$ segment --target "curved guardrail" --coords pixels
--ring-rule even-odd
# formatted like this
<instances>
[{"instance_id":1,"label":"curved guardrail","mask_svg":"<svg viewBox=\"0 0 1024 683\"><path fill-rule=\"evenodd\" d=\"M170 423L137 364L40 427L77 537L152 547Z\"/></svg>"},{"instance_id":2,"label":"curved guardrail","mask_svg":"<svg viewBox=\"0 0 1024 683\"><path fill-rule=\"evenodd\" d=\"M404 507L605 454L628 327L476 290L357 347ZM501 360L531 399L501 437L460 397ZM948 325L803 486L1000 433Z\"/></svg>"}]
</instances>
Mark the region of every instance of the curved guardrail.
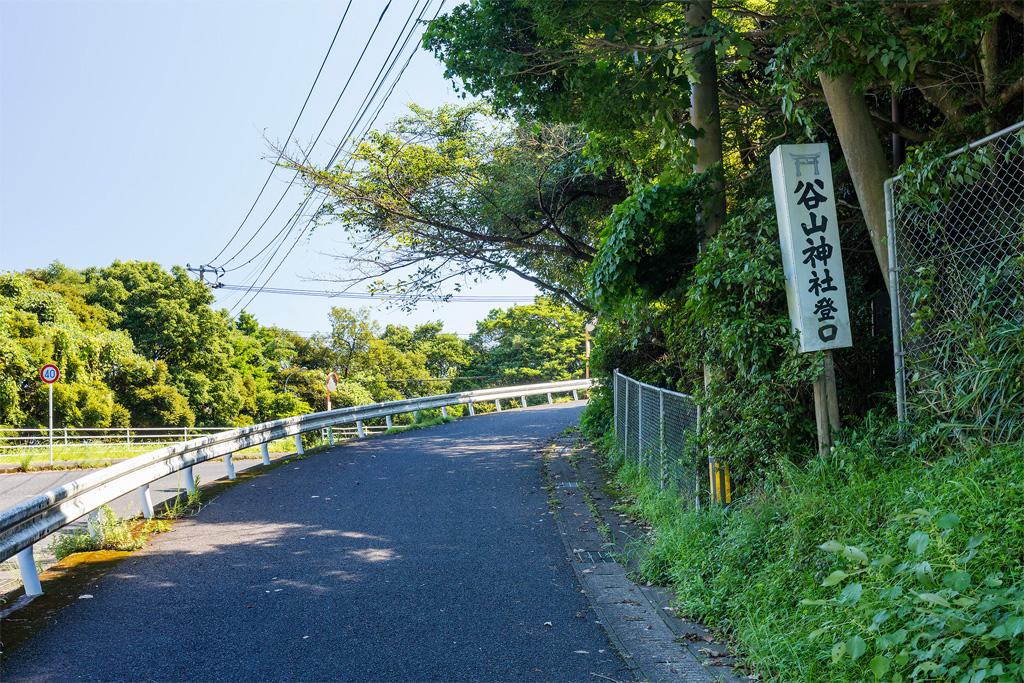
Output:
<instances>
[{"instance_id":1,"label":"curved guardrail","mask_svg":"<svg viewBox=\"0 0 1024 683\"><path fill-rule=\"evenodd\" d=\"M592 380L586 379L477 390L358 406L281 419L204 436L148 452L92 473L33 497L0 513L0 562L16 556L27 596L42 594L32 549L34 544L89 513L133 491L137 491L142 515L152 517L154 513L149 490L150 484L174 472L185 471L186 490L195 490L192 466L224 456L229 479L235 479L232 453L257 445L261 446L264 464L270 464L267 442L294 436L297 454L303 453L301 438L303 433L351 423L356 424L359 435L363 435L363 420L385 418L389 424L393 415L438 408L444 413L448 406L467 405L471 416L475 413L473 404L494 402L500 412L502 399L547 395L550 404L554 393L571 393L576 397L578 392L591 387Z\"/></svg>"}]
</instances>

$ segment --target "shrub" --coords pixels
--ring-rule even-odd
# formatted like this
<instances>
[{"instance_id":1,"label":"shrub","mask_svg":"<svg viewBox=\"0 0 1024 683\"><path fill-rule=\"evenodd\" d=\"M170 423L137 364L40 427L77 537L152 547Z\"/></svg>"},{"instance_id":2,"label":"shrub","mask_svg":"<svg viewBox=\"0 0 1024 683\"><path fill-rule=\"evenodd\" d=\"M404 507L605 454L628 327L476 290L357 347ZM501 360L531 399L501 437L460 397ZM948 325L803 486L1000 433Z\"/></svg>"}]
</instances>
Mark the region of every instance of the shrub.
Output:
<instances>
[{"instance_id":1,"label":"shrub","mask_svg":"<svg viewBox=\"0 0 1024 683\"><path fill-rule=\"evenodd\" d=\"M109 506L103 506L99 511L98 519L92 523L90 530L76 530L63 533L57 537L53 545L53 551L56 558L60 560L74 553L101 550L130 551L138 549L143 543L142 537L134 534L130 523L125 520L120 520Z\"/></svg>"}]
</instances>

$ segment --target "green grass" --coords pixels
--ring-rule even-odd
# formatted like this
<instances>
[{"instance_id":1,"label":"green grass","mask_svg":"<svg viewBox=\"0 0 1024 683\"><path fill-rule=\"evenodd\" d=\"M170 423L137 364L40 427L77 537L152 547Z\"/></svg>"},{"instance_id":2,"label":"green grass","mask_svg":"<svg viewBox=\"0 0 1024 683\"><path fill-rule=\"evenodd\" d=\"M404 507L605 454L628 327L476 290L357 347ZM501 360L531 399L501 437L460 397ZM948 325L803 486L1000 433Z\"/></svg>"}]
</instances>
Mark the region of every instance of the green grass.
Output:
<instances>
[{"instance_id":1,"label":"green grass","mask_svg":"<svg viewBox=\"0 0 1024 683\"><path fill-rule=\"evenodd\" d=\"M666 492L630 465L620 466L616 479L627 512L653 523L653 539L642 550L640 570L646 579L672 585L683 612L730 636L738 653L769 681L1024 681L1024 470L1024 444L989 447L976 444L951 444L927 455L896 444L891 431L877 429L849 436L830 457L787 471L784 477L726 510L687 511L672 492Z\"/></svg>"},{"instance_id":2,"label":"green grass","mask_svg":"<svg viewBox=\"0 0 1024 683\"><path fill-rule=\"evenodd\" d=\"M451 422L458 418L451 416L446 418L439 415L436 417L427 417L408 425L404 425L394 426L386 430L385 434L392 434L430 427Z\"/></svg>"},{"instance_id":3,"label":"green grass","mask_svg":"<svg viewBox=\"0 0 1024 683\"><path fill-rule=\"evenodd\" d=\"M158 445L149 444L128 446L124 444L111 444L98 443L89 445L73 444L54 444L54 460L56 464L71 462L89 462L94 461L98 463L109 460L126 459L161 448L170 444ZM0 458L0 464L17 464L22 470L32 466L49 465L49 450L44 448L27 451L6 451ZM294 441L289 438L269 442L269 450L273 453L285 453L294 451ZM260 451L258 445L241 451L237 455L259 457Z\"/></svg>"}]
</instances>

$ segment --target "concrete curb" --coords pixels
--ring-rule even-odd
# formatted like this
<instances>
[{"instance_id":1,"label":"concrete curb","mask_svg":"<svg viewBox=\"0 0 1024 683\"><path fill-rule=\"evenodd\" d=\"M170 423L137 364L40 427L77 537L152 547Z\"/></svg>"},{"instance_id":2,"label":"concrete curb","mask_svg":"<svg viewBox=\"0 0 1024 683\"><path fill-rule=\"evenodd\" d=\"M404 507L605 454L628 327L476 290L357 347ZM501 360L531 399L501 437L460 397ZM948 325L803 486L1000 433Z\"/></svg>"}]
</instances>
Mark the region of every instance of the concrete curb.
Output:
<instances>
[{"instance_id":1,"label":"concrete curb","mask_svg":"<svg viewBox=\"0 0 1024 683\"><path fill-rule=\"evenodd\" d=\"M595 518L595 511L587 499L586 485L570 458L577 450L570 439L563 438L555 442L545 455L546 478L558 528L575 574L613 644L638 680L654 683L683 681L705 683L720 681L735 683L748 679L737 674L720 657L726 654L723 647L712 642L705 628L675 618L669 605L670 595L665 589L639 586L628 577L626 568L616 561L619 549L603 518Z\"/></svg>"}]
</instances>

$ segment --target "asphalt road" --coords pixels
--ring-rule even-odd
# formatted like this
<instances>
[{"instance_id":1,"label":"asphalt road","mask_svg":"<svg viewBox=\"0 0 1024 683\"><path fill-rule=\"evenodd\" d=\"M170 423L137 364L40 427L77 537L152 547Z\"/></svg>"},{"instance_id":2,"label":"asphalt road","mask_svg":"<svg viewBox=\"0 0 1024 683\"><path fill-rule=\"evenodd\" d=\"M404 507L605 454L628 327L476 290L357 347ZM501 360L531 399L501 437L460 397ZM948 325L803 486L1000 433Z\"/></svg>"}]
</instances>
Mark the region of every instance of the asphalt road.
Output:
<instances>
[{"instance_id":1,"label":"asphalt road","mask_svg":"<svg viewBox=\"0 0 1024 683\"><path fill-rule=\"evenodd\" d=\"M45 470L26 472L15 472L0 474L0 509L6 509L27 499L78 478L95 469L77 469L73 470ZM176 497L185 487L183 474L178 472L158 480L151 485L151 497L155 508L160 511L163 503ZM212 461L208 461L195 466L193 472L200 483L226 479L225 463L222 458ZM133 492L111 502L110 507L119 517L133 517L141 514L137 495ZM7 590L20 584L20 576L15 560L11 559L0 564L0 590ZM34 553L36 561L46 568L56 562L50 547L57 535L53 535L35 544ZM238 472L263 465L261 458L237 458L233 461ZM69 528L84 528L88 518L82 518ZM282 453L271 453L273 461L288 454Z\"/></svg>"},{"instance_id":2,"label":"asphalt road","mask_svg":"<svg viewBox=\"0 0 1024 683\"><path fill-rule=\"evenodd\" d=\"M3 681L96 680L403 680L592 681L630 678L580 591L547 505L547 493L542 485L539 449L552 437L578 421L580 404L563 404L475 417L428 429L348 444L297 462L225 491L195 518L181 522L90 588L92 598L78 600L28 643L13 652L2 674Z\"/></svg>"}]
</instances>

